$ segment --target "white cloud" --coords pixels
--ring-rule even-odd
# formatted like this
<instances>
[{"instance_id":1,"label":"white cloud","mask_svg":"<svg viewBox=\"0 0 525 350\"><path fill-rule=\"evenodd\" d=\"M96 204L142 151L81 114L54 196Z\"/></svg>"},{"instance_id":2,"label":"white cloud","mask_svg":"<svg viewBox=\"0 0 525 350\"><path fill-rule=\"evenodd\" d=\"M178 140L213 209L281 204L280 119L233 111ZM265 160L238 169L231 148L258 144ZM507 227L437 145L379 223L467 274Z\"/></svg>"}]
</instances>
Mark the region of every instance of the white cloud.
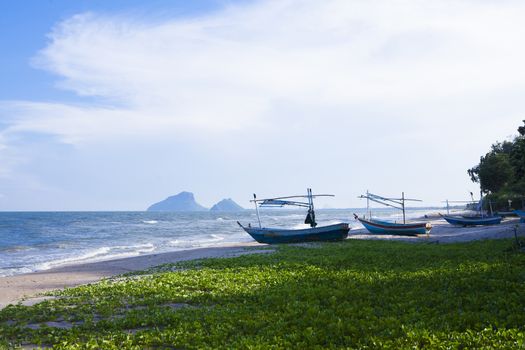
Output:
<instances>
[{"instance_id":1,"label":"white cloud","mask_svg":"<svg viewBox=\"0 0 525 350\"><path fill-rule=\"evenodd\" d=\"M207 130L216 131L247 128L265 122L270 110L274 116L276 105L286 103L299 105L330 106L336 105L351 112L353 105L361 103L384 103L409 104L425 99L441 99L462 95L485 94L501 89L519 86L525 77L521 64L525 59L525 49L520 43L525 34L522 18L525 13L525 5L518 2L430 1L264 1L249 5L233 7L199 18L148 23L147 19L100 15L92 13L77 15L59 24L50 35L50 43L36 59L37 65L55 73L62 78L58 85L82 95L102 97L108 107L76 106L60 104L22 102L12 105L17 114L11 129L55 133L68 142L126 135Z\"/></svg>"},{"instance_id":2,"label":"white cloud","mask_svg":"<svg viewBox=\"0 0 525 350\"><path fill-rule=\"evenodd\" d=\"M4 134L0 132L0 179L4 179L12 176L13 169L20 163L20 159L16 156L12 146L10 146L10 142Z\"/></svg>"},{"instance_id":3,"label":"white cloud","mask_svg":"<svg viewBox=\"0 0 525 350\"><path fill-rule=\"evenodd\" d=\"M461 161L480 153L491 143L513 131L522 111L525 51L522 41L525 36L525 3L518 1L337 0L315 1L259 1L246 5L231 6L201 17L155 21L144 18L92 13L79 14L57 25L49 35L49 45L35 57L35 65L59 76L57 86L83 96L95 97L99 104L74 104L31 101L0 101L0 115L6 125L0 135L0 147L8 147L19 134L30 133L50 135L60 142L81 147L99 143L119 143L170 138L210 142L210 149L231 151L225 143L232 142L237 146L250 144L250 137L263 138L262 144L276 144L269 153L276 157L278 144L294 148L301 135L315 130L315 145L335 145L330 135L335 132L352 147L387 149L398 155L407 147L420 148L435 155L442 146L454 145Z\"/></svg>"}]
</instances>

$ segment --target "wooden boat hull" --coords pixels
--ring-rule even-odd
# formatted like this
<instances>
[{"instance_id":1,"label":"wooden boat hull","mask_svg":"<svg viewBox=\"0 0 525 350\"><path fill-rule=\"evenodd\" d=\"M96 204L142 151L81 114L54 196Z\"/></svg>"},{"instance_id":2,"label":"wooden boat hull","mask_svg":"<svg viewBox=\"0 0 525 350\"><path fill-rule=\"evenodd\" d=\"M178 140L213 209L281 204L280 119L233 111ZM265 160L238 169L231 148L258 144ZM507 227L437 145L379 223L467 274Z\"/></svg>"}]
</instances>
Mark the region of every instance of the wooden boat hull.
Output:
<instances>
[{"instance_id":1,"label":"wooden boat hull","mask_svg":"<svg viewBox=\"0 0 525 350\"><path fill-rule=\"evenodd\" d=\"M356 217L361 223L369 232L374 234L395 235L403 235L414 236L422 234L429 234L432 227L430 223L399 224L392 223L378 220L367 220L363 219Z\"/></svg>"},{"instance_id":2,"label":"wooden boat hull","mask_svg":"<svg viewBox=\"0 0 525 350\"><path fill-rule=\"evenodd\" d=\"M495 225L501 223L502 217L497 216L491 217L484 217L486 218L476 217L470 218L450 216L443 216L444 219L449 223L453 225L464 226L478 226Z\"/></svg>"},{"instance_id":3,"label":"wooden boat hull","mask_svg":"<svg viewBox=\"0 0 525 350\"><path fill-rule=\"evenodd\" d=\"M520 222L525 223L525 210L514 210L514 213L518 216L520 217Z\"/></svg>"},{"instance_id":4,"label":"wooden boat hull","mask_svg":"<svg viewBox=\"0 0 525 350\"><path fill-rule=\"evenodd\" d=\"M315 241L335 241L342 240L348 237L348 233L350 229L348 223L343 223L320 227L301 229L262 228L247 227L243 226L238 222L239 225L251 236L259 243L275 244L282 243L293 243Z\"/></svg>"}]
</instances>

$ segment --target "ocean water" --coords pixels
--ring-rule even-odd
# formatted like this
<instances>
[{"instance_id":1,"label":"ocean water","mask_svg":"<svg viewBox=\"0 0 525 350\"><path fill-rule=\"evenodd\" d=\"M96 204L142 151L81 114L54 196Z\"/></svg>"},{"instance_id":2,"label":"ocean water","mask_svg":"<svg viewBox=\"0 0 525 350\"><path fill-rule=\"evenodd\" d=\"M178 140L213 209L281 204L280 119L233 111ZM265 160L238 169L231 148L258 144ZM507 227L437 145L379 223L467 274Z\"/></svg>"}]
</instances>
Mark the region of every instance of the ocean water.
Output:
<instances>
[{"instance_id":1,"label":"ocean water","mask_svg":"<svg viewBox=\"0 0 525 350\"><path fill-rule=\"evenodd\" d=\"M247 224L257 225L257 218L254 210L247 210L243 212L228 213L202 212L0 212L0 276L7 276L38 271L71 264L104 260L195 248L225 245L233 243L253 242L252 238L237 225L236 221ZM305 210L260 210L260 215L263 226L300 228L309 226L303 225ZM347 222L354 228L363 227L353 219L352 213L363 214L364 209L327 209L316 211L316 218L319 225ZM399 211L384 209L374 211L375 216L398 221L403 217ZM420 217L432 210L429 209L408 210L407 217L412 218Z\"/></svg>"}]
</instances>

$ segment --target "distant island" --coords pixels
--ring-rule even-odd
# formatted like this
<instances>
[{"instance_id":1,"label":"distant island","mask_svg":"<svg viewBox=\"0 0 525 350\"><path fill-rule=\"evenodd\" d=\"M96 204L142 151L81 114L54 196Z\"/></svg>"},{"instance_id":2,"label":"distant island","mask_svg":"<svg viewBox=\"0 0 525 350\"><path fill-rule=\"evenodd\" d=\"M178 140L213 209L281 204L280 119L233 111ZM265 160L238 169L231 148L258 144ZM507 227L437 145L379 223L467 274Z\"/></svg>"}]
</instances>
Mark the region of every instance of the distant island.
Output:
<instances>
[{"instance_id":1,"label":"distant island","mask_svg":"<svg viewBox=\"0 0 525 350\"><path fill-rule=\"evenodd\" d=\"M208 209L201 205L196 202L193 193L184 191L176 195L168 197L164 200L154 204L149 207L146 211L207 211Z\"/></svg>"},{"instance_id":2,"label":"distant island","mask_svg":"<svg viewBox=\"0 0 525 350\"><path fill-rule=\"evenodd\" d=\"M245 210L244 208L239 205L230 198L226 199L224 199L214 205L210 210L211 211L240 211Z\"/></svg>"},{"instance_id":3,"label":"distant island","mask_svg":"<svg viewBox=\"0 0 525 350\"><path fill-rule=\"evenodd\" d=\"M196 202L193 193L184 191L176 195L171 196L162 201L156 203L150 206L146 211L182 211L186 212L203 211L227 211L229 212L245 210L230 198L224 199L217 203L210 209L203 206Z\"/></svg>"}]
</instances>

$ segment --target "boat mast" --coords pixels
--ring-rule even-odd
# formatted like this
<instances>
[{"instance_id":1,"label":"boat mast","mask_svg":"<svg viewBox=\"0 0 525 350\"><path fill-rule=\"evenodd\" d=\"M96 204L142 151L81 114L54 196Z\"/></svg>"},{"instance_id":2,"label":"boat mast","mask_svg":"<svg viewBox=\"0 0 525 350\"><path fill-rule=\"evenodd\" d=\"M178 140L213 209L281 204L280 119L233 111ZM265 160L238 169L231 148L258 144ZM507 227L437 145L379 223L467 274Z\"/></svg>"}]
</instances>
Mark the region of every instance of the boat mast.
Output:
<instances>
[{"instance_id":1,"label":"boat mast","mask_svg":"<svg viewBox=\"0 0 525 350\"><path fill-rule=\"evenodd\" d=\"M313 216L315 217L314 211L314 207L313 200L312 192L311 188L308 188L308 195L310 208L309 208L311 211Z\"/></svg>"},{"instance_id":2,"label":"boat mast","mask_svg":"<svg viewBox=\"0 0 525 350\"><path fill-rule=\"evenodd\" d=\"M403 218L403 224L406 224L405 211L405 199L404 192L402 192L402 201L401 206L402 204Z\"/></svg>"},{"instance_id":3,"label":"boat mast","mask_svg":"<svg viewBox=\"0 0 525 350\"><path fill-rule=\"evenodd\" d=\"M254 199L254 203L257 217L259 225L259 228L263 228L262 227L259 214L257 201L256 200L256 194L254 193L253 195Z\"/></svg>"},{"instance_id":4,"label":"boat mast","mask_svg":"<svg viewBox=\"0 0 525 350\"><path fill-rule=\"evenodd\" d=\"M369 203L370 199L369 201L369 191L368 189L366 193L367 195L367 212L369 216L368 218L370 221L371 217L371 213Z\"/></svg>"},{"instance_id":5,"label":"boat mast","mask_svg":"<svg viewBox=\"0 0 525 350\"><path fill-rule=\"evenodd\" d=\"M316 221L315 220L315 216L313 200L313 196L311 188L307 188L307 193L309 209L307 215L310 217L311 221L310 223L311 227L316 227L317 225Z\"/></svg>"}]
</instances>

